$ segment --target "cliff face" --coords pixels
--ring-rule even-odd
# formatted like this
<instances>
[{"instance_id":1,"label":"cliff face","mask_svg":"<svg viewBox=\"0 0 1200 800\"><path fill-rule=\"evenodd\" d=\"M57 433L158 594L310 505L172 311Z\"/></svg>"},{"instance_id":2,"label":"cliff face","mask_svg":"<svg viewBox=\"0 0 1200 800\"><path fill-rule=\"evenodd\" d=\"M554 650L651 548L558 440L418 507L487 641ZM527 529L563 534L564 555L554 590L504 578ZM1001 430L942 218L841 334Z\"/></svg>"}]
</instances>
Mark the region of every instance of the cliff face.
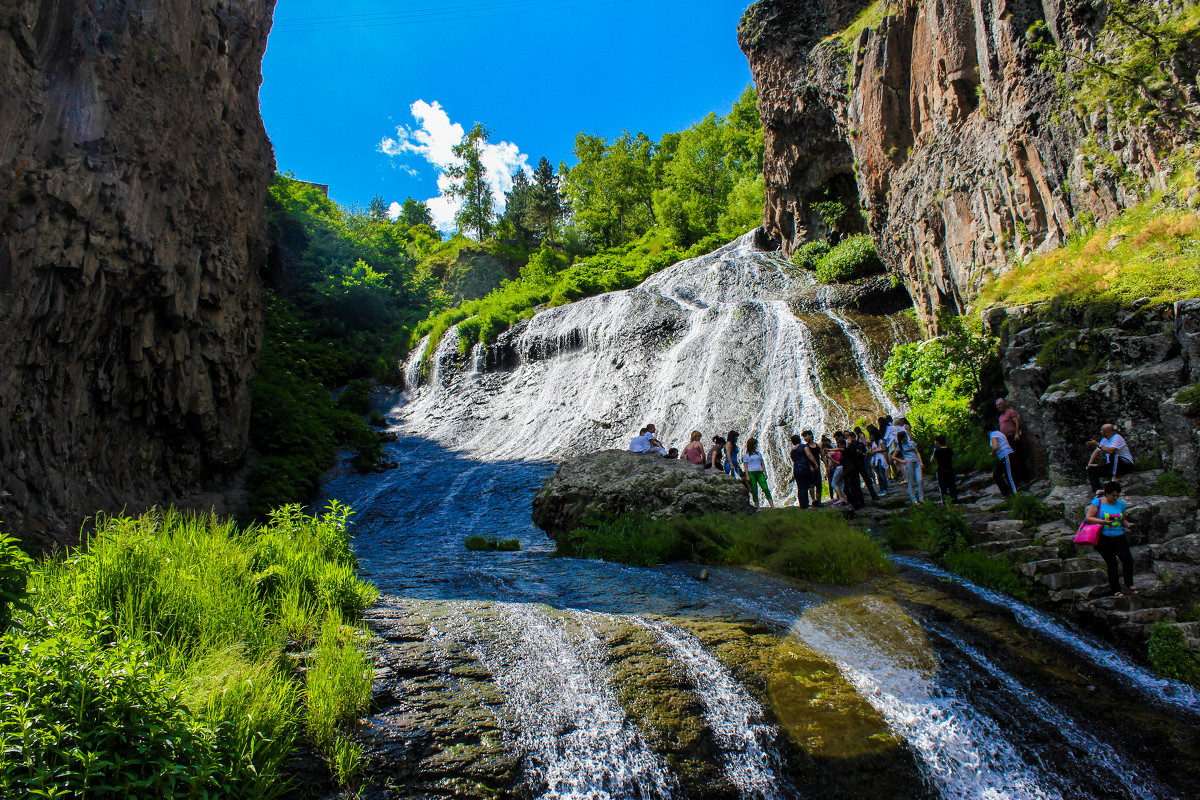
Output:
<instances>
[{"instance_id":1,"label":"cliff face","mask_svg":"<svg viewBox=\"0 0 1200 800\"><path fill-rule=\"evenodd\" d=\"M868 4L851 0L762 0L748 9L739 28L739 41L754 73L766 135L766 232L787 252L824 229L810 203L828 196L859 206L887 266L903 279L927 323L941 306L961 311L984 280L1029 253L1057 247L1081 219L1105 221L1138 198L1118 182L1111 166L1088 169L1081 148L1086 136L1112 154L1128 173L1151 182L1161 171L1154 149L1161 144L1134 133L1109 129L1100 117L1078 118L1053 74L1041 67L1025 32L1041 19L1062 47L1087 46L1102 25L1102 5L1082 0L890 0L876 5L876 22L854 38L837 37Z\"/></svg>"},{"instance_id":2,"label":"cliff face","mask_svg":"<svg viewBox=\"0 0 1200 800\"><path fill-rule=\"evenodd\" d=\"M0 5L0 392L0 503L6 528L24 534L76 534L82 518L99 510L164 503L221 478L245 456L250 388L263 323L259 269L266 255L263 203L275 160L257 108L261 66L274 0L162 0L158 3L49 1Z\"/></svg>"}]
</instances>

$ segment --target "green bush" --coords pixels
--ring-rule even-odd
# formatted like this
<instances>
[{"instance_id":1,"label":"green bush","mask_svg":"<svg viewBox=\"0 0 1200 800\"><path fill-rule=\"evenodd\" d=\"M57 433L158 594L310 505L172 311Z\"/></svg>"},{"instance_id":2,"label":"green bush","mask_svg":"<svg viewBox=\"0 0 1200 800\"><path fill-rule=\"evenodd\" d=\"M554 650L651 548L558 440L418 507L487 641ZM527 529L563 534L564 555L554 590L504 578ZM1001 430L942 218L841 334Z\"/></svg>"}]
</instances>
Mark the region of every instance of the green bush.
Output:
<instances>
[{"instance_id":1,"label":"green bush","mask_svg":"<svg viewBox=\"0 0 1200 800\"><path fill-rule=\"evenodd\" d=\"M1188 497L1195 497L1197 493L1196 487L1191 484L1183 477L1173 472L1165 472L1157 476L1152 492L1157 495Z\"/></svg>"},{"instance_id":2,"label":"green bush","mask_svg":"<svg viewBox=\"0 0 1200 800\"><path fill-rule=\"evenodd\" d=\"M152 512L137 518L100 517L85 550L66 560L45 560L36 564L30 580L32 608L18 613L19 625L0 638L0 766L0 794L6 796L271 798L287 788L283 765L294 749L301 715L301 685L282 654L286 649L298 653L319 642L306 693L310 707L341 703L329 687L363 680L362 671L348 668L328 681L320 644L374 600L377 591L357 578L347 530L348 509L333 503L325 514L308 518L297 505L279 510L265 527L243 530L212 517ZM349 661L334 659L334 673Z\"/></svg>"},{"instance_id":3,"label":"green bush","mask_svg":"<svg viewBox=\"0 0 1200 800\"><path fill-rule=\"evenodd\" d=\"M856 583L873 574L887 573L891 568L878 546L866 534L848 525L837 513L778 509L747 515L720 514L652 520L637 516L591 520L559 540L559 554L650 566L677 560L717 564L759 564L782 575L833 583Z\"/></svg>"},{"instance_id":4,"label":"green bush","mask_svg":"<svg viewBox=\"0 0 1200 800\"><path fill-rule=\"evenodd\" d=\"M1004 506L1008 511L1011 518L1018 519L1028 525L1039 525L1060 518L1061 514L1057 513L1038 498L1018 493L1010 496L1004 501Z\"/></svg>"},{"instance_id":5,"label":"green bush","mask_svg":"<svg viewBox=\"0 0 1200 800\"><path fill-rule=\"evenodd\" d=\"M472 551L501 552L515 552L521 549L519 539L499 539L494 536L473 535L464 539L464 544L467 549Z\"/></svg>"},{"instance_id":6,"label":"green bush","mask_svg":"<svg viewBox=\"0 0 1200 800\"><path fill-rule=\"evenodd\" d=\"M16 540L0 531L0 635L9 628L14 610L24 608L24 599L30 560L20 548Z\"/></svg>"},{"instance_id":7,"label":"green bush","mask_svg":"<svg viewBox=\"0 0 1200 800\"><path fill-rule=\"evenodd\" d=\"M1027 596L1027 590L1019 581L1011 563L1007 557L996 557L964 549L958 549L946 553L942 560L943 565L949 570L981 586L1021 598Z\"/></svg>"},{"instance_id":8,"label":"green bush","mask_svg":"<svg viewBox=\"0 0 1200 800\"><path fill-rule=\"evenodd\" d=\"M855 234L844 239L816 262L816 278L823 283L842 283L877 272L882 268L872 237L868 234Z\"/></svg>"},{"instance_id":9,"label":"green bush","mask_svg":"<svg viewBox=\"0 0 1200 800\"><path fill-rule=\"evenodd\" d=\"M936 559L942 559L947 553L964 547L970 530L964 514L957 509L934 501L914 505L891 515L888 529L885 533L885 542L895 550L908 549L925 549Z\"/></svg>"},{"instance_id":10,"label":"green bush","mask_svg":"<svg viewBox=\"0 0 1200 800\"><path fill-rule=\"evenodd\" d=\"M1200 655L1187 646L1182 632L1179 628L1164 622L1159 622L1152 625L1148 645L1148 653L1150 662L1154 670L1163 676L1200 686Z\"/></svg>"},{"instance_id":11,"label":"green bush","mask_svg":"<svg viewBox=\"0 0 1200 800\"><path fill-rule=\"evenodd\" d=\"M370 404L371 382L364 380L356 380L350 382L338 397L336 405L337 409L344 409L359 415L366 415L370 410Z\"/></svg>"},{"instance_id":12,"label":"green bush","mask_svg":"<svg viewBox=\"0 0 1200 800\"><path fill-rule=\"evenodd\" d=\"M387 426L387 419L383 412L378 410L373 410L370 414L368 420L368 424L372 427L378 428Z\"/></svg>"},{"instance_id":13,"label":"green bush","mask_svg":"<svg viewBox=\"0 0 1200 800\"><path fill-rule=\"evenodd\" d=\"M815 270L819 262L829 253L831 248L827 241L822 239L807 242L796 249L792 257L792 263L798 267L808 270Z\"/></svg>"}]
</instances>

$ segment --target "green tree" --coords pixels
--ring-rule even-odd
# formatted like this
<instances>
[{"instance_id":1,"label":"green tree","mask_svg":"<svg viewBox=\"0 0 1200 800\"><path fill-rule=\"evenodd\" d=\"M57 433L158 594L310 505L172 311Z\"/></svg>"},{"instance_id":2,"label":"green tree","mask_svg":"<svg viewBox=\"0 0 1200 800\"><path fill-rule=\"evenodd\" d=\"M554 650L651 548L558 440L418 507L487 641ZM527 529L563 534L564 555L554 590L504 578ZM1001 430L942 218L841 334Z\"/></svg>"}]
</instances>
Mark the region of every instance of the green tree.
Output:
<instances>
[{"instance_id":1,"label":"green tree","mask_svg":"<svg viewBox=\"0 0 1200 800\"><path fill-rule=\"evenodd\" d=\"M410 197L403 202L398 220L407 228L419 225L433 226L433 221L431 213L427 204Z\"/></svg>"},{"instance_id":2,"label":"green tree","mask_svg":"<svg viewBox=\"0 0 1200 800\"><path fill-rule=\"evenodd\" d=\"M485 167L482 162L482 149L491 133L477 122L463 140L451 149L454 155L460 162L446 169L446 174L452 182L446 193L462 200L462 206L455 215L455 220L461 231L475 231L477 240L482 242L489 237L492 231L494 216L494 202Z\"/></svg>"},{"instance_id":3,"label":"green tree","mask_svg":"<svg viewBox=\"0 0 1200 800\"><path fill-rule=\"evenodd\" d=\"M575 154L580 162L564 176L564 190L574 212L576 223L592 241L606 248L629 242L641 236L654 224L652 161L655 144L643 132L633 135L626 131L610 144L605 138L581 133L576 137Z\"/></svg>"},{"instance_id":4,"label":"green tree","mask_svg":"<svg viewBox=\"0 0 1200 800\"><path fill-rule=\"evenodd\" d=\"M530 247L536 243L537 233L532 225L536 222L534 213L535 193L535 186L531 184L524 170L518 170L513 179L513 185L510 191L506 193L506 206L500 221L501 237L513 240L522 247Z\"/></svg>"},{"instance_id":5,"label":"green tree","mask_svg":"<svg viewBox=\"0 0 1200 800\"><path fill-rule=\"evenodd\" d=\"M531 202L529 208L529 226L538 232L544 241L553 242L556 227L567 212L566 204L560 189L560 182L547 158L542 156L534 173Z\"/></svg>"}]
</instances>

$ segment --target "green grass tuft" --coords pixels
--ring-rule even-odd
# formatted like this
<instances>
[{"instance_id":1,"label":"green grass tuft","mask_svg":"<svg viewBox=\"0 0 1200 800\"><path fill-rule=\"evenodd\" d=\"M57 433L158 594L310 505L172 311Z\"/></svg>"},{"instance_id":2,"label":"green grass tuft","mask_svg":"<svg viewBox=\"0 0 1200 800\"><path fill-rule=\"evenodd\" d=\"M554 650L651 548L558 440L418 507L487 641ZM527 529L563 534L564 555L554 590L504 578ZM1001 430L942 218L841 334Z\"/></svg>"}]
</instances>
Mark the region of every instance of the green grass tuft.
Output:
<instances>
[{"instance_id":1,"label":"green grass tuft","mask_svg":"<svg viewBox=\"0 0 1200 800\"><path fill-rule=\"evenodd\" d=\"M1018 493L1012 495L1005 501L1004 506L1008 511L1010 518L1019 519L1027 525L1038 525L1058 519L1061 515L1053 510L1038 498Z\"/></svg>"},{"instance_id":2,"label":"green grass tuft","mask_svg":"<svg viewBox=\"0 0 1200 800\"><path fill-rule=\"evenodd\" d=\"M1148 653L1151 666L1160 675L1200 686L1200 655L1188 646L1180 629L1165 622L1159 622L1152 625L1148 645Z\"/></svg>"},{"instance_id":3,"label":"green grass tuft","mask_svg":"<svg viewBox=\"0 0 1200 800\"><path fill-rule=\"evenodd\" d=\"M680 560L716 564L758 564L782 575L830 583L849 584L859 582L874 574L888 573L892 568L877 544L862 532L846 523L838 513L776 509L745 515L722 514L654 520L633 516L591 521L559 540L559 554L649 566Z\"/></svg>"},{"instance_id":4,"label":"green grass tuft","mask_svg":"<svg viewBox=\"0 0 1200 800\"><path fill-rule=\"evenodd\" d=\"M1188 497L1197 497L1197 489L1183 477L1173 472L1165 472L1157 476L1152 492L1157 495Z\"/></svg>"},{"instance_id":5,"label":"green grass tuft","mask_svg":"<svg viewBox=\"0 0 1200 800\"><path fill-rule=\"evenodd\" d=\"M943 557L942 562L947 569L978 585L1020 598L1027 597L1028 591L1020 582L1008 557L995 557L965 549L951 550Z\"/></svg>"}]
</instances>

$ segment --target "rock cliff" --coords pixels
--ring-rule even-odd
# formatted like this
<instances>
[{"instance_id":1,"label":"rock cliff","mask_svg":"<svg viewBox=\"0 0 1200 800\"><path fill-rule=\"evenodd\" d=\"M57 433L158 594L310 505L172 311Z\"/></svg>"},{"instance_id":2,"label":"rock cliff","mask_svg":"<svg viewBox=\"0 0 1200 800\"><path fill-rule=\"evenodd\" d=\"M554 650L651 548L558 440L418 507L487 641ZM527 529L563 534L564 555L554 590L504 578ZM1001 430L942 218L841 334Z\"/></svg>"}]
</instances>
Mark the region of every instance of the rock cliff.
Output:
<instances>
[{"instance_id":1,"label":"rock cliff","mask_svg":"<svg viewBox=\"0 0 1200 800\"><path fill-rule=\"evenodd\" d=\"M860 211L888 268L902 278L927 324L942 306L962 312L982 282L1027 254L1056 247L1082 221L1104 221L1140 198L1132 187L1161 181L1160 153L1170 147L1170 132L1150 133L1108 123L1102 114L1081 114L1029 44L1027 30L1041 22L1061 49L1090 48L1103 24L1104 5L1083 0L960 0L879 0L761 0L748 8L739 27L739 42L753 70L765 132L766 231L786 252L826 230L813 202L833 197ZM1195 64L1180 68L1189 78L1190 103L1195 103ZM1104 150L1103 163L1092 165L1087 148Z\"/></svg>"},{"instance_id":2,"label":"rock cliff","mask_svg":"<svg viewBox=\"0 0 1200 800\"><path fill-rule=\"evenodd\" d=\"M258 111L260 66L274 7L273 0L224 0L82 3L56 0L0 4L0 366L0 498L5 526L43 543L78 532L81 519L94 512L168 502L220 478L244 459L249 417L249 388L262 331L260 268L266 253L263 203L275 160Z\"/></svg>"}]
</instances>

